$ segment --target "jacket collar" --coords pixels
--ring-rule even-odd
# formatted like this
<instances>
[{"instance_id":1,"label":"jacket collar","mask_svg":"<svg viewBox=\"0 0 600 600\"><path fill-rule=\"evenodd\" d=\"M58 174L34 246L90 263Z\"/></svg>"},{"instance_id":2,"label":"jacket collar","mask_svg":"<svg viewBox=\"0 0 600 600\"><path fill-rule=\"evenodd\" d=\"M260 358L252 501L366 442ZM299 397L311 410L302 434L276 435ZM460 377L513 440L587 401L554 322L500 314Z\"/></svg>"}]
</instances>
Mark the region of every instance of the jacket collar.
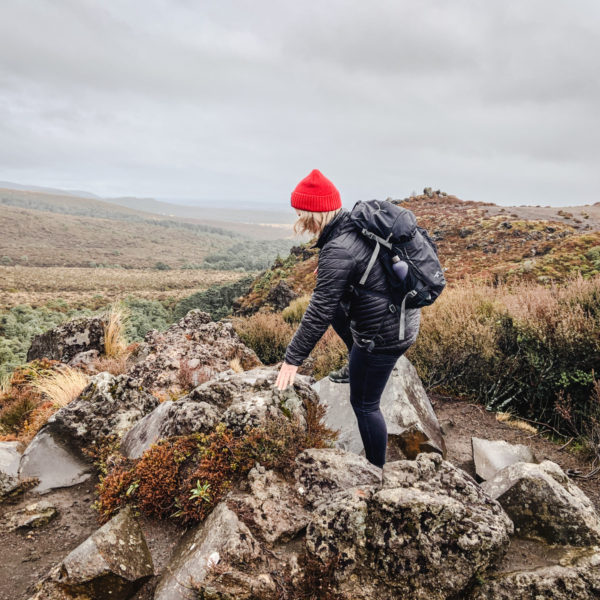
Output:
<instances>
[{"instance_id":1,"label":"jacket collar","mask_svg":"<svg viewBox=\"0 0 600 600\"><path fill-rule=\"evenodd\" d=\"M346 216L349 214L347 209L343 208L323 229L319 237L316 242L311 248L322 248L325 244L332 236L334 232L343 221L345 221Z\"/></svg>"}]
</instances>

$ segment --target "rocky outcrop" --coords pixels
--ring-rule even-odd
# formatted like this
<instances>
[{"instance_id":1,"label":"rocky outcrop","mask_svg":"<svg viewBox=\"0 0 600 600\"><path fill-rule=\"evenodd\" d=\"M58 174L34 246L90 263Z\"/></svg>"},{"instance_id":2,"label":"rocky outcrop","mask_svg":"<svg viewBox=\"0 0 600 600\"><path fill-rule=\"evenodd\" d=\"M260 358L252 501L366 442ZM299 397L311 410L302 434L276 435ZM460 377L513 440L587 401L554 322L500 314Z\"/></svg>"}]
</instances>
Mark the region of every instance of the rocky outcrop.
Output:
<instances>
[{"instance_id":1,"label":"rocky outcrop","mask_svg":"<svg viewBox=\"0 0 600 600\"><path fill-rule=\"evenodd\" d=\"M561 560L561 564L529 570L496 574L476 589L468 596L469 600L518 600L531 598L537 600L595 600L600 598L600 547L576 548L570 552L571 556Z\"/></svg>"},{"instance_id":2,"label":"rocky outcrop","mask_svg":"<svg viewBox=\"0 0 600 600\"><path fill-rule=\"evenodd\" d=\"M122 510L64 558L38 585L38 592L32 600L42 600L43 598L88 597L94 600L127 599L154 573L152 559L142 531L129 506Z\"/></svg>"},{"instance_id":3,"label":"rocky outcrop","mask_svg":"<svg viewBox=\"0 0 600 600\"><path fill-rule=\"evenodd\" d=\"M488 497L471 477L435 453L422 453L414 460L403 460L385 464L382 486L360 486L334 494L328 501L319 504L308 527L306 541L308 549L325 563L336 559L338 565L336 575L343 598L396 598L410 590L410 598L450 598L464 589L475 576L497 562L506 551L514 526L500 505Z\"/></svg>"},{"instance_id":4,"label":"rocky outcrop","mask_svg":"<svg viewBox=\"0 0 600 600\"><path fill-rule=\"evenodd\" d=\"M212 380L197 387L189 394L176 401L165 401L138 423L123 437L120 451L130 458L137 458L152 444L161 438L173 435L183 435L195 432L209 432L219 421L240 436L248 427L263 426L273 420L294 416L302 426L305 421L305 410L303 402L317 402L318 398L305 377L299 375L294 386L284 391L277 390L274 385L278 371L272 367L260 367L253 370L237 373L230 369L218 375Z\"/></svg>"},{"instance_id":5,"label":"rocky outcrop","mask_svg":"<svg viewBox=\"0 0 600 600\"><path fill-rule=\"evenodd\" d=\"M80 352L95 350L102 354L104 350L104 321L99 317L81 317L67 322L55 328L34 337L27 353L27 361L44 358L61 361L67 363Z\"/></svg>"},{"instance_id":6,"label":"rocky outcrop","mask_svg":"<svg viewBox=\"0 0 600 600\"><path fill-rule=\"evenodd\" d=\"M137 379L144 388L150 390L165 391L169 389L184 389L188 385L194 387L218 373L229 369L231 359L238 358L244 370L262 364L255 353L241 342L231 323L226 321L214 322L208 313L195 309L188 312L186 316L163 332L151 331L146 335L144 342L136 352L136 364L129 370L129 375Z\"/></svg>"},{"instance_id":7,"label":"rocky outcrop","mask_svg":"<svg viewBox=\"0 0 600 600\"><path fill-rule=\"evenodd\" d=\"M86 480L90 476L91 466L80 451L110 435L120 437L138 421L159 404L156 398L143 390L137 381L126 375L114 376L106 372L93 376L78 398L53 414L32 440L21 458L19 469L19 477L37 477L40 483L33 490L43 493L55 488L71 486Z\"/></svg>"},{"instance_id":8,"label":"rocky outcrop","mask_svg":"<svg viewBox=\"0 0 600 600\"><path fill-rule=\"evenodd\" d=\"M416 370L406 357L402 356L398 361L387 383L381 398L380 406L388 427L388 452L392 457L395 451L403 458L414 458L421 452L437 452L446 457L446 447L439 423ZM341 430L337 445L342 449L357 453L363 452L363 446L356 420L350 401L349 384L335 383L324 377L312 386L319 395L321 402L327 406L326 422L328 426Z\"/></svg>"},{"instance_id":9,"label":"rocky outcrop","mask_svg":"<svg viewBox=\"0 0 600 600\"><path fill-rule=\"evenodd\" d=\"M545 539L549 542L579 546L594 544L600 545L600 518L588 497L574 484L556 463L546 460L538 464L519 462L501 469L492 480L483 483L482 487L489 496L501 504L514 522L516 532L522 536L537 536Z\"/></svg>"},{"instance_id":10,"label":"rocky outcrop","mask_svg":"<svg viewBox=\"0 0 600 600\"><path fill-rule=\"evenodd\" d=\"M534 455L530 448L521 444L511 444L503 440L489 440L473 437L471 439L473 459L477 476L484 480L492 479L499 470L511 464L518 462L523 462L538 463Z\"/></svg>"},{"instance_id":11,"label":"rocky outcrop","mask_svg":"<svg viewBox=\"0 0 600 600\"><path fill-rule=\"evenodd\" d=\"M105 437L114 435L120 437L144 416L153 410L160 403L156 398L144 390L138 381L127 375L114 376L107 372L102 372L92 377L89 383L77 398L51 416L41 431L49 431L79 448L86 446Z\"/></svg>"}]
</instances>

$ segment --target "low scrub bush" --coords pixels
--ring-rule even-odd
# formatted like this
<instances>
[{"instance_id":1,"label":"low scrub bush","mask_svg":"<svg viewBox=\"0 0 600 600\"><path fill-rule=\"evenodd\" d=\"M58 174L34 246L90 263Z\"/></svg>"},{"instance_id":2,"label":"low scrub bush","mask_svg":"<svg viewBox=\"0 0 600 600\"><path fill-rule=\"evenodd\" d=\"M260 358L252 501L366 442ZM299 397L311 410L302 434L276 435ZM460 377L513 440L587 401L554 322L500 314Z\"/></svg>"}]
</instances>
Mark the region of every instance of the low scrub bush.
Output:
<instances>
[{"instance_id":1,"label":"low scrub bush","mask_svg":"<svg viewBox=\"0 0 600 600\"><path fill-rule=\"evenodd\" d=\"M513 286L467 284L447 289L432 306L424 308L421 330L416 343L407 354L417 368L427 388L478 398L491 409L511 411L520 416L549 424L563 434L571 434L574 428L581 433L594 412L591 396L600 368L600 277L585 279L580 276L571 279L565 285L545 287L532 283L520 283ZM571 424L556 407L556 401L571 399Z\"/></svg>"},{"instance_id":2,"label":"low scrub bush","mask_svg":"<svg viewBox=\"0 0 600 600\"><path fill-rule=\"evenodd\" d=\"M285 322L280 313L259 312L249 317L243 318L237 318L233 320L234 327L243 342L255 351L260 360L266 364L273 364L283 360L286 348L292 338L294 331L291 325Z\"/></svg>"},{"instance_id":3,"label":"low scrub bush","mask_svg":"<svg viewBox=\"0 0 600 600\"><path fill-rule=\"evenodd\" d=\"M288 323L292 325L299 324L307 308L310 301L310 295L304 295L292 301L282 312L283 319Z\"/></svg>"}]
</instances>

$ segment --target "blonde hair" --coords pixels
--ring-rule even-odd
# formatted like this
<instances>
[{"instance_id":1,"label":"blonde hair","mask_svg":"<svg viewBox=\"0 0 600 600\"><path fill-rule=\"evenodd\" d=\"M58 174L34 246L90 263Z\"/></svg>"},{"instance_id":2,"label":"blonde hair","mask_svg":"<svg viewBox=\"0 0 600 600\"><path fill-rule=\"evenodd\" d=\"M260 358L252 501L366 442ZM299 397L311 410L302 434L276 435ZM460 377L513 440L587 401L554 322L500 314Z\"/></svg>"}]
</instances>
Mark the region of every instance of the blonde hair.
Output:
<instances>
[{"instance_id":1,"label":"blonde hair","mask_svg":"<svg viewBox=\"0 0 600 600\"><path fill-rule=\"evenodd\" d=\"M341 211L341 207L335 210L321 212L317 212L295 209L300 213L296 222L293 227L294 233L298 235L307 232L314 234L319 235L327 224Z\"/></svg>"}]
</instances>

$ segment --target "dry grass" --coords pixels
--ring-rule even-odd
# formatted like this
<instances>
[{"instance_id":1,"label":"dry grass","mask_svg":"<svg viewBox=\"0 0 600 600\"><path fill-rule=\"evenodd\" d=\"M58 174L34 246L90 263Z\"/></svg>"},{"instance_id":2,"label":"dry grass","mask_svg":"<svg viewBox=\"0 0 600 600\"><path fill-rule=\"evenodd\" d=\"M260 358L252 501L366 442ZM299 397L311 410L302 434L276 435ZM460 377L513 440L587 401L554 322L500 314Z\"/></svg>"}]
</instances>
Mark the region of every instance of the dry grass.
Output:
<instances>
[{"instance_id":1,"label":"dry grass","mask_svg":"<svg viewBox=\"0 0 600 600\"><path fill-rule=\"evenodd\" d=\"M538 429L526 422L517 418L515 418L513 414L509 412L497 412L495 416L497 421L502 422L511 427L517 429L528 432L533 434L538 433Z\"/></svg>"},{"instance_id":2,"label":"dry grass","mask_svg":"<svg viewBox=\"0 0 600 600\"><path fill-rule=\"evenodd\" d=\"M121 356L117 357L100 356L92 363L95 370L99 372L108 372L114 375L119 375L128 371L130 365L129 362L129 353L125 352Z\"/></svg>"},{"instance_id":3,"label":"dry grass","mask_svg":"<svg viewBox=\"0 0 600 600\"><path fill-rule=\"evenodd\" d=\"M104 319L104 355L109 358L117 359L121 357L126 353L127 345L125 334L125 330L126 322L131 314L122 305L112 304Z\"/></svg>"},{"instance_id":4,"label":"dry grass","mask_svg":"<svg viewBox=\"0 0 600 600\"><path fill-rule=\"evenodd\" d=\"M236 357L231 360L229 364L230 367L234 372L239 373L243 372L244 370L241 363L240 359Z\"/></svg>"},{"instance_id":5,"label":"dry grass","mask_svg":"<svg viewBox=\"0 0 600 600\"><path fill-rule=\"evenodd\" d=\"M32 383L32 387L35 389L51 402L53 408L57 409L65 406L77 397L88 384L89 377L80 370L69 367L65 367L60 370L42 376L38 378Z\"/></svg>"},{"instance_id":6,"label":"dry grass","mask_svg":"<svg viewBox=\"0 0 600 600\"><path fill-rule=\"evenodd\" d=\"M75 308L79 308L96 305L99 294L104 298L103 304L120 300L131 294L138 298L151 300L182 299L196 292L203 291L214 285L219 285L234 282L248 274L229 271L197 270L187 270L175 269L168 271L149 269L123 269L109 268L0 266L0 308L8 308L21 304L29 304L35 307L40 306L59 297Z\"/></svg>"}]
</instances>

